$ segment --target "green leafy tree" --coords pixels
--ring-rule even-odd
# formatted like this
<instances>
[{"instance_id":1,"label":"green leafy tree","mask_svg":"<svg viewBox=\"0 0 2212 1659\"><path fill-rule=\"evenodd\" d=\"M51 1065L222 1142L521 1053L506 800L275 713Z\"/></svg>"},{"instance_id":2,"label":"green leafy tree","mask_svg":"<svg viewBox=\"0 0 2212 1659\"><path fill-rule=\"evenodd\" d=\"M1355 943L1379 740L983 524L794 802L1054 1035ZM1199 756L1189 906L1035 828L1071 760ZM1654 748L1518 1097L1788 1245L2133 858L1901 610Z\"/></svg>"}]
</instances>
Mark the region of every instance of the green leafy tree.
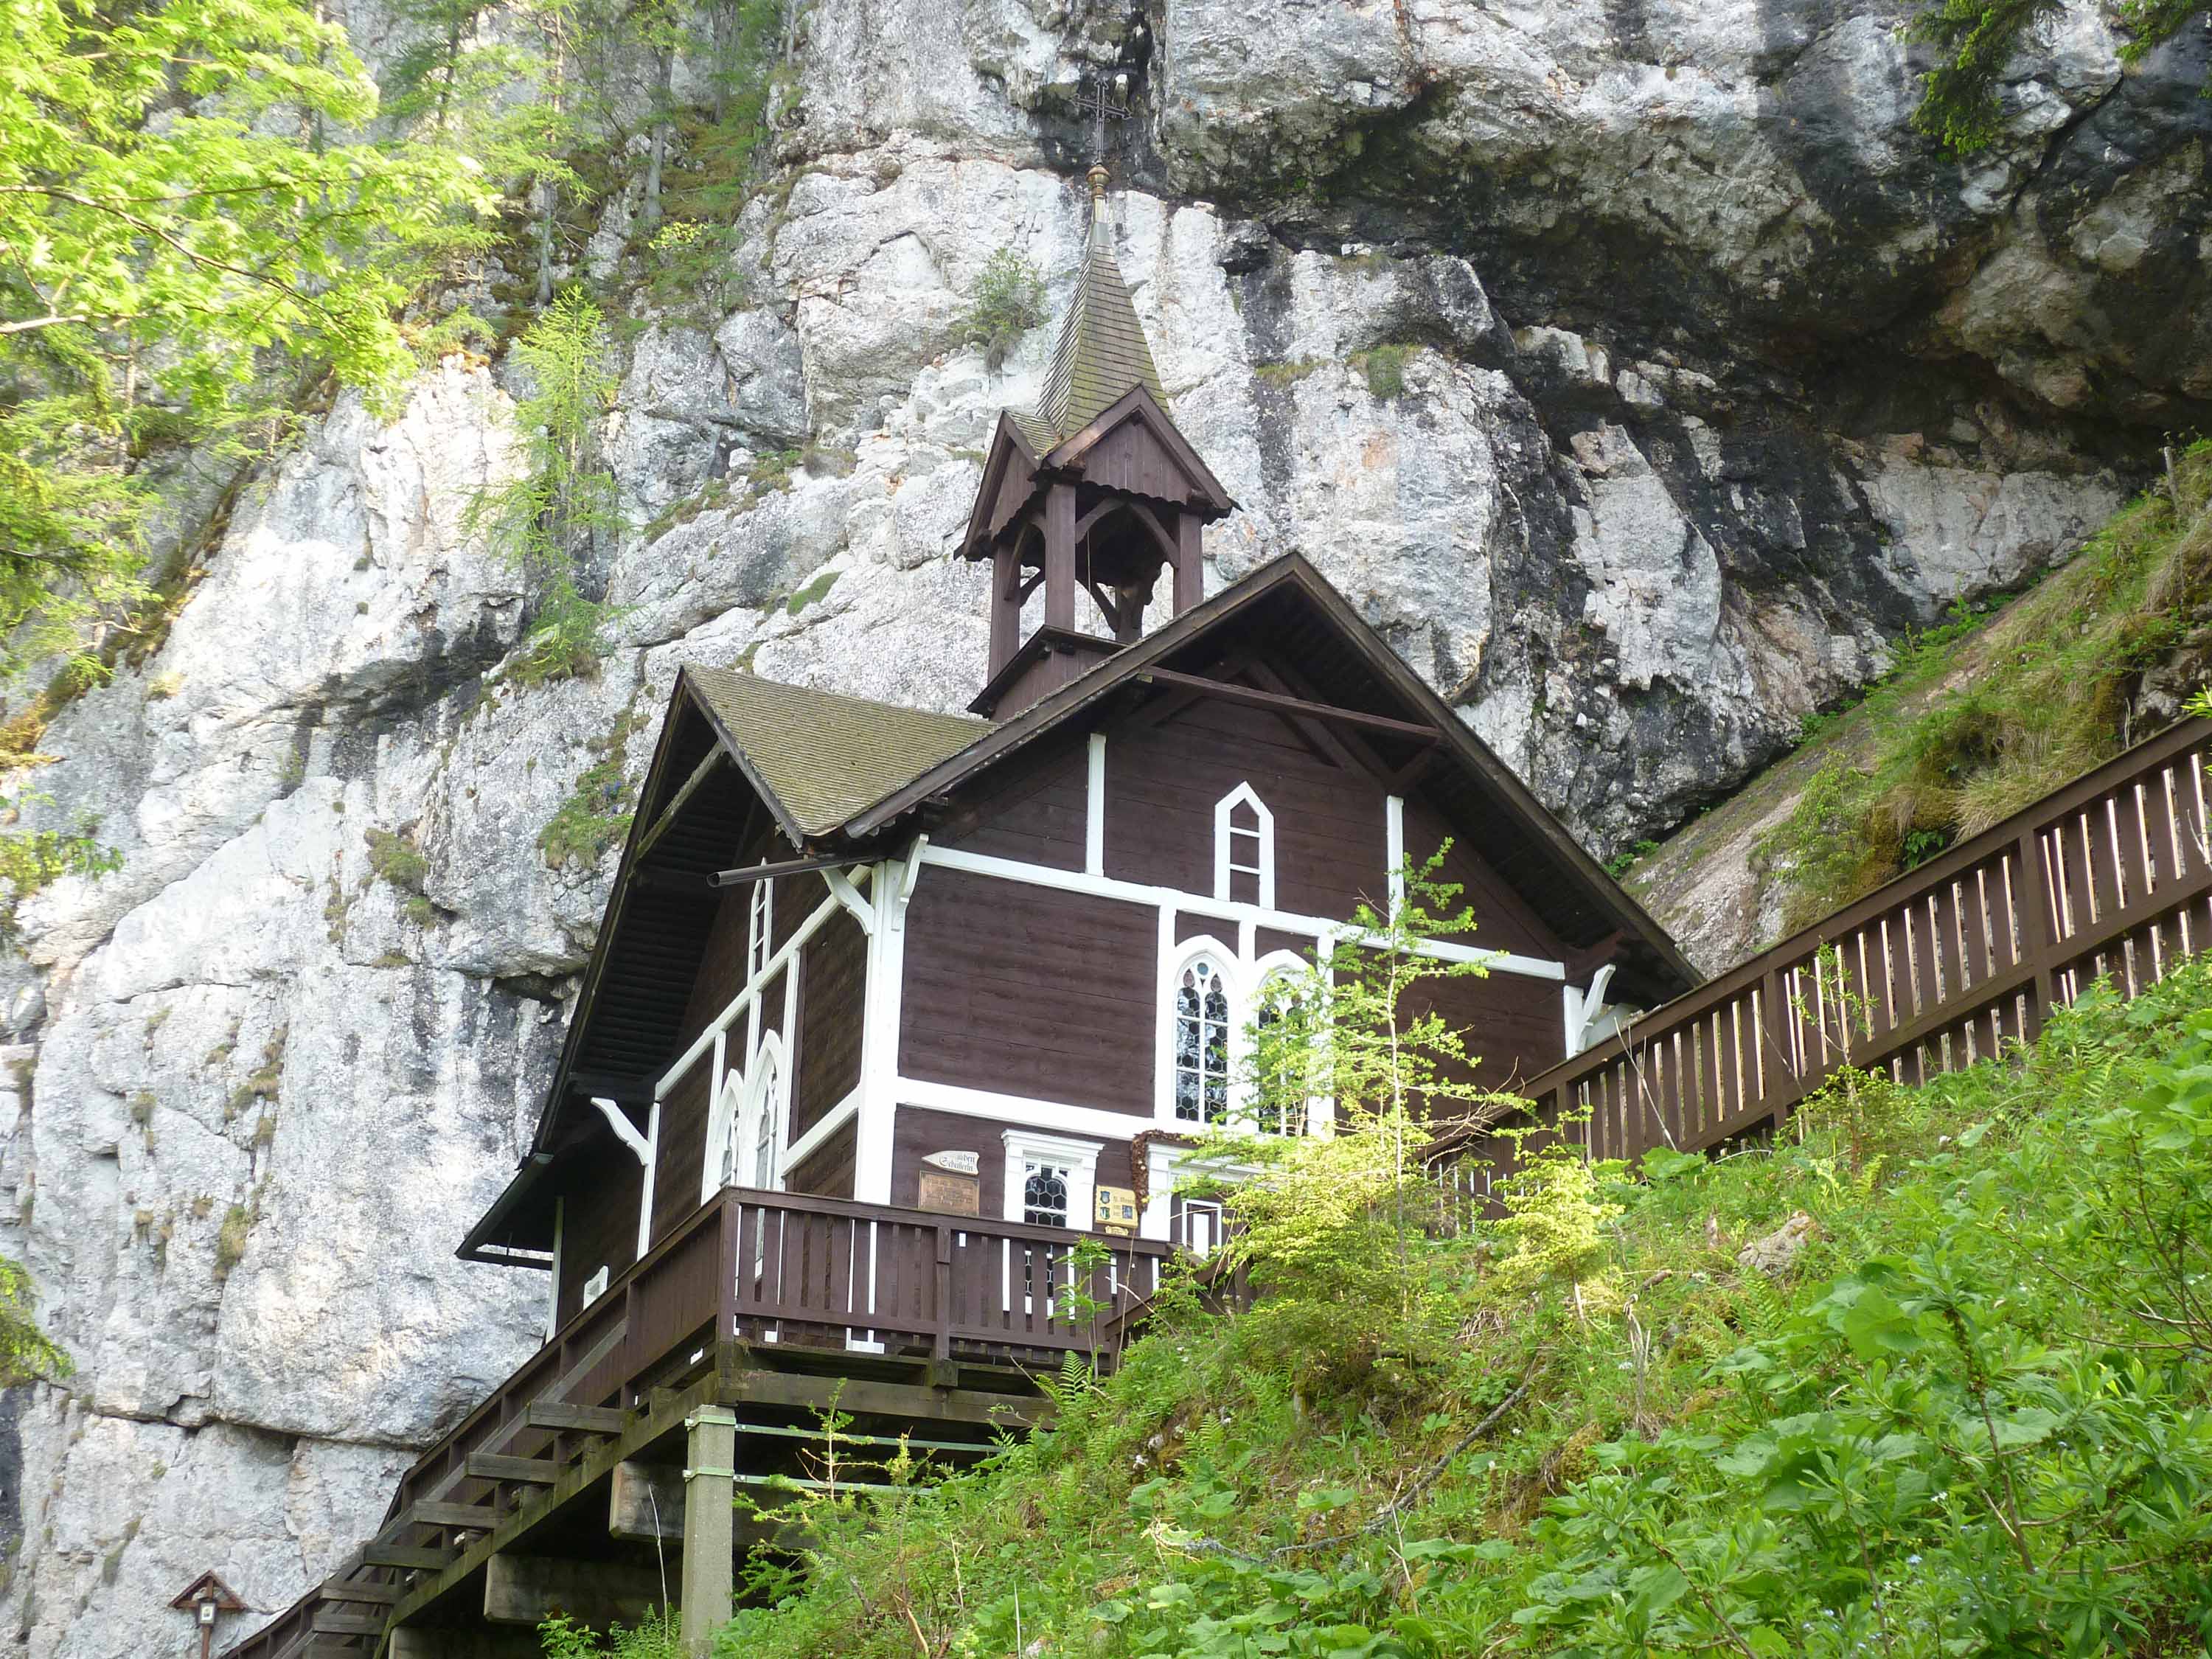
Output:
<instances>
[{"instance_id":1,"label":"green leafy tree","mask_svg":"<svg viewBox=\"0 0 2212 1659\"><path fill-rule=\"evenodd\" d=\"M1474 1117L1491 1118L1522 1103L1479 1085L1465 1035L1452 1026L1424 991L1437 981L1486 974L1481 962L1433 948L1465 941L1475 926L1458 886L1440 878L1449 842L1425 862L1402 872L1403 896L1388 916L1362 904L1342 935L1302 974L1278 975L1251 1024L1245 1079L1252 1120L1221 1141L1224 1161L1255 1172L1230 1188L1233 1255L1273 1291L1401 1322L1413 1320L1429 1289L1420 1262L1437 1196L1420 1156L1438 1129ZM1297 1133L1316 1102L1327 1103L1328 1133Z\"/></svg>"},{"instance_id":2,"label":"green leafy tree","mask_svg":"<svg viewBox=\"0 0 2212 1659\"><path fill-rule=\"evenodd\" d=\"M8 1388L34 1381L56 1381L70 1374L73 1368L70 1357L40 1330L32 1309L33 1287L27 1273L19 1264L0 1256L0 1388Z\"/></svg>"},{"instance_id":3,"label":"green leafy tree","mask_svg":"<svg viewBox=\"0 0 2212 1659\"><path fill-rule=\"evenodd\" d=\"M450 241L454 223L492 205L481 167L457 147L369 141L379 96L341 29L300 0L168 0L115 12L76 0L23 0L0 42L0 670L60 652L77 652L82 674L100 672L98 643L146 600L138 532L149 500L140 465L149 447L219 432L264 407L273 366L289 361L353 386L386 386L412 362L395 314L416 288L423 239Z\"/></svg>"},{"instance_id":4,"label":"green leafy tree","mask_svg":"<svg viewBox=\"0 0 2212 1659\"><path fill-rule=\"evenodd\" d=\"M1958 154L1984 149L2002 131L2002 112L1998 95L2004 70L2015 54L2033 39L2043 24L2063 11L2064 0L1942 0L1918 15L1908 29L1908 39L1936 46L1940 59L1923 78L1924 97L1915 115L1915 125ZM2121 49L2122 62L2133 64L2195 20L2212 13L2212 0L2117 0L2117 18L2130 37Z\"/></svg>"},{"instance_id":5,"label":"green leafy tree","mask_svg":"<svg viewBox=\"0 0 2212 1659\"><path fill-rule=\"evenodd\" d=\"M960 319L963 339L983 347L989 367L995 370L1024 333L1045 321L1043 281L1033 264L1011 247L1001 247L988 257L970 289L968 305Z\"/></svg>"},{"instance_id":6,"label":"green leafy tree","mask_svg":"<svg viewBox=\"0 0 2212 1659\"><path fill-rule=\"evenodd\" d=\"M611 404L618 382L608 365L609 344L602 313L592 300L574 291L563 294L517 341L514 355L530 377L533 391L516 408L524 456L523 476L473 502L469 520L523 571L537 605L537 619L514 672L528 683L592 672L600 653L605 607L583 595L577 583L577 562L599 536L617 533L622 527L615 479L594 447L594 425Z\"/></svg>"}]
</instances>

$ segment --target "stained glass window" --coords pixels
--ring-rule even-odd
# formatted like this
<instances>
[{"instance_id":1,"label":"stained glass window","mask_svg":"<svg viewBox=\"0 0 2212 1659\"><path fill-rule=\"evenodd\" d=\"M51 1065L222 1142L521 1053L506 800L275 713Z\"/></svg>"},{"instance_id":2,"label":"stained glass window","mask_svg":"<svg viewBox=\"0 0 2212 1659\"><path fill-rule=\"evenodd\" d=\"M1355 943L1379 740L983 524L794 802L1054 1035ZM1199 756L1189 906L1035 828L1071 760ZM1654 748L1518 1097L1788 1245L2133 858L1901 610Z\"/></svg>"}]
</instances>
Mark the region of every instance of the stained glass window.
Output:
<instances>
[{"instance_id":1,"label":"stained glass window","mask_svg":"<svg viewBox=\"0 0 2212 1659\"><path fill-rule=\"evenodd\" d=\"M1218 965L1203 957L1187 967L1177 991L1176 1038L1176 1117L1183 1121L1212 1125L1222 1122L1227 1113L1230 1006Z\"/></svg>"}]
</instances>

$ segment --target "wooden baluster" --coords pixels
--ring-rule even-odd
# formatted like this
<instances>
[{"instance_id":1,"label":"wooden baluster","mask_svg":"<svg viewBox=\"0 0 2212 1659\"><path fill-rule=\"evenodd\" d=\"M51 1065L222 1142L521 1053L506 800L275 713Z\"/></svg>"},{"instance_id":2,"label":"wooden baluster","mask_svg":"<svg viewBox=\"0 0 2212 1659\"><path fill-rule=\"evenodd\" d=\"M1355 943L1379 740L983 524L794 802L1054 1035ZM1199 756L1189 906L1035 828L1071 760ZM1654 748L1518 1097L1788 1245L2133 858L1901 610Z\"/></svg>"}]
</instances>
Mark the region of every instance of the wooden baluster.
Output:
<instances>
[{"instance_id":1,"label":"wooden baluster","mask_svg":"<svg viewBox=\"0 0 2212 1659\"><path fill-rule=\"evenodd\" d=\"M933 1324L933 1357L949 1360L953 1306L952 1230L948 1223L940 1219L934 1225L935 1263L933 1286L933 1304L930 1315Z\"/></svg>"},{"instance_id":2,"label":"wooden baluster","mask_svg":"<svg viewBox=\"0 0 2212 1659\"><path fill-rule=\"evenodd\" d=\"M2015 925L2021 946L2021 962L2033 969L2027 1004L2027 1018L2019 1036L2023 1043L2034 1041L2053 1009L2054 950L2049 918L2053 908L2052 890L2037 832L2032 828L2023 830L2014 846L2014 868L2012 889Z\"/></svg>"}]
</instances>

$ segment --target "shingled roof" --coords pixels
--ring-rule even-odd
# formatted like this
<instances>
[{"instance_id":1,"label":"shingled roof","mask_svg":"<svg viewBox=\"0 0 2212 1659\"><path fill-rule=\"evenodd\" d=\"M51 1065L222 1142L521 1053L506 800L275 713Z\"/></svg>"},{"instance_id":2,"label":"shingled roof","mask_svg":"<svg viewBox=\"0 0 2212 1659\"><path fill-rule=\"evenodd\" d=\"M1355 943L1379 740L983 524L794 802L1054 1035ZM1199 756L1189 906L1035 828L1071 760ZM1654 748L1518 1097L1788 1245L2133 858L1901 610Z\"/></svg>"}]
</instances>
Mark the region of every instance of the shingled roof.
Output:
<instances>
[{"instance_id":1,"label":"shingled roof","mask_svg":"<svg viewBox=\"0 0 2212 1659\"><path fill-rule=\"evenodd\" d=\"M1114 255L1103 194L1106 174L1103 167L1093 167L1090 178L1093 196L1091 224L1075 289L1036 411L1011 414L1024 435L1041 454L1068 438L1139 384L1165 409L1166 400L1146 339Z\"/></svg>"},{"instance_id":2,"label":"shingled roof","mask_svg":"<svg viewBox=\"0 0 2212 1659\"><path fill-rule=\"evenodd\" d=\"M992 731L990 722L963 715L942 714L765 679L749 673L690 666L684 677L770 799L769 805L805 836L823 834Z\"/></svg>"}]
</instances>

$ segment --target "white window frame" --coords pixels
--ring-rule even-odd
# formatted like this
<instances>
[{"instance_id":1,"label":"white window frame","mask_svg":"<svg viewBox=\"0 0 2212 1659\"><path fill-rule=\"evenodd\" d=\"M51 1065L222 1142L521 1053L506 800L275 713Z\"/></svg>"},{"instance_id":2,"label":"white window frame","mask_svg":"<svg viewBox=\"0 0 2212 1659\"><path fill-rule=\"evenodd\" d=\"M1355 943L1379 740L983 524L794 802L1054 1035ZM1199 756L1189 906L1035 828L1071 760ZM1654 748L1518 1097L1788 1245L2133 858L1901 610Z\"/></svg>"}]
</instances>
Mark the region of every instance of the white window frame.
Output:
<instances>
[{"instance_id":1,"label":"white window frame","mask_svg":"<svg viewBox=\"0 0 2212 1659\"><path fill-rule=\"evenodd\" d=\"M765 1190L783 1191L785 1154L788 1125L788 1073L780 1034L771 1031L763 1034L748 1069L738 1121L738 1146L740 1161L750 1154L757 1139L763 1113L768 1115L774 1138L769 1158L769 1183Z\"/></svg>"},{"instance_id":2,"label":"white window frame","mask_svg":"<svg viewBox=\"0 0 2212 1659\"><path fill-rule=\"evenodd\" d=\"M1026 1165L1032 1161L1068 1169L1069 1231L1074 1233L1095 1231L1096 1167L1102 1144L1024 1128L1007 1128L1001 1133L1005 1153L1005 1182L1001 1209L1006 1220L1019 1223L1024 1218Z\"/></svg>"},{"instance_id":3,"label":"white window frame","mask_svg":"<svg viewBox=\"0 0 2212 1659\"><path fill-rule=\"evenodd\" d=\"M747 981L758 978L765 969L773 953L773 879L761 878L753 881L748 903L748 937L746 963Z\"/></svg>"},{"instance_id":4,"label":"white window frame","mask_svg":"<svg viewBox=\"0 0 2212 1659\"><path fill-rule=\"evenodd\" d=\"M1214 898L1224 902L1231 901L1234 873L1252 873L1258 878L1258 908L1272 911L1275 904L1275 871L1273 818L1271 811L1249 782L1241 783L1215 804ZM1256 830L1233 829L1233 811L1240 805L1250 806L1255 817ZM1257 843L1252 865L1240 862L1236 855L1236 844L1239 838L1255 838Z\"/></svg>"},{"instance_id":5,"label":"white window frame","mask_svg":"<svg viewBox=\"0 0 2212 1659\"><path fill-rule=\"evenodd\" d=\"M1176 1112L1176 1043L1179 994L1184 974L1200 960L1211 959L1228 1005L1226 1109L1224 1123L1237 1114L1238 1088L1238 1054L1245 1004L1242 964L1237 951L1209 935L1199 935L1179 943L1160 989L1159 1024L1156 1117L1162 1126L1184 1133L1205 1133L1212 1127L1204 1121L1202 1097L1199 1121L1182 1120Z\"/></svg>"},{"instance_id":6,"label":"white window frame","mask_svg":"<svg viewBox=\"0 0 2212 1659\"><path fill-rule=\"evenodd\" d=\"M1212 1126L1180 1118L1176 1112L1177 999L1184 973L1201 957L1212 960L1229 1004L1227 1113L1222 1128L1256 1132L1248 1079L1253 1051L1249 1025L1258 996L1277 975L1300 975L1310 969L1310 959L1291 950L1276 950L1253 960L1212 934L1197 934L1176 943L1164 957L1165 967L1158 988L1155 1121L1160 1127L1181 1133L1205 1133ZM1327 1133L1334 1116L1330 1103L1324 1098L1309 1101L1304 1134Z\"/></svg>"},{"instance_id":7,"label":"white window frame","mask_svg":"<svg viewBox=\"0 0 2212 1659\"><path fill-rule=\"evenodd\" d=\"M701 1203L710 1202L723 1188L721 1169L723 1154L738 1127L746 1091L744 1074L733 1067L726 1073L710 1105L701 1181Z\"/></svg>"}]
</instances>

